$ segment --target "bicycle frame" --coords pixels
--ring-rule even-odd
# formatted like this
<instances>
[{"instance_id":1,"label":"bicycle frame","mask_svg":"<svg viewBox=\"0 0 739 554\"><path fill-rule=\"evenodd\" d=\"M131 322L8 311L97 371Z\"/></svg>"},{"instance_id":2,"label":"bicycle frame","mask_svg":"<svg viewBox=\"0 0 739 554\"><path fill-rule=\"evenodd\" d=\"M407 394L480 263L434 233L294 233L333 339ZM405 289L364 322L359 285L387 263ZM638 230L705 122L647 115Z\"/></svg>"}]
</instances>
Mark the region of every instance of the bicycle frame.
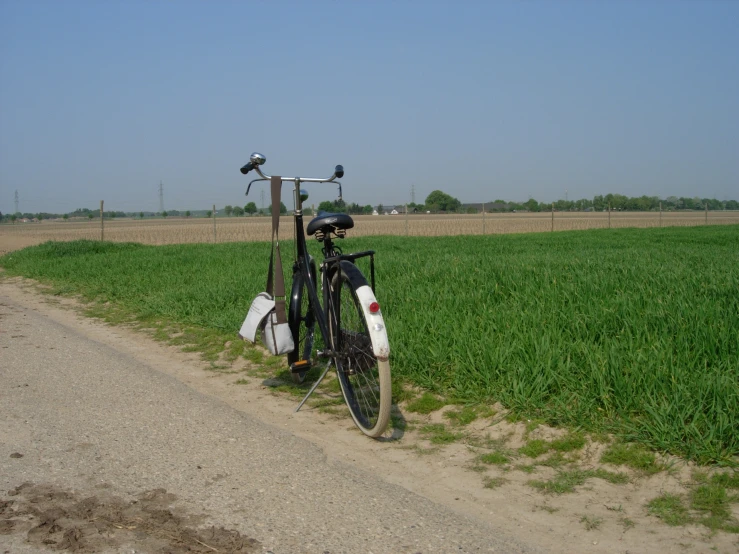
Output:
<instances>
[{"instance_id":1,"label":"bicycle frame","mask_svg":"<svg viewBox=\"0 0 739 554\"><path fill-rule=\"evenodd\" d=\"M301 183L317 183L336 182L340 184L336 179L343 176L343 167L338 165L332 177L325 179L293 177L295 178L280 177L282 182L294 182L293 194L295 207L294 214L296 254L296 264L301 275L304 280L309 295L311 308L319 327L326 348L331 348L331 351L324 350L321 357L330 357L335 354L333 341L329 331L327 314L332 304L330 297L330 282L334 272L339 269L342 261L346 261L354 264L355 260L365 256L370 256L371 289L375 292L375 282L374 251L370 250L351 254L344 254L335 250L331 236L326 236L322 250L324 254L324 259L320 265L321 281L324 299L320 302L315 281L310 270L309 262L310 258L307 246L303 220L302 200L300 187ZM264 174L259 166L265 162L265 157L256 153L252 155L249 170L253 169L261 176L249 183L246 194L248 195L251 185L256 182L270 180L271 176ZM321 382L322 376L317 383Z\"/></svg>"}]
</instances>

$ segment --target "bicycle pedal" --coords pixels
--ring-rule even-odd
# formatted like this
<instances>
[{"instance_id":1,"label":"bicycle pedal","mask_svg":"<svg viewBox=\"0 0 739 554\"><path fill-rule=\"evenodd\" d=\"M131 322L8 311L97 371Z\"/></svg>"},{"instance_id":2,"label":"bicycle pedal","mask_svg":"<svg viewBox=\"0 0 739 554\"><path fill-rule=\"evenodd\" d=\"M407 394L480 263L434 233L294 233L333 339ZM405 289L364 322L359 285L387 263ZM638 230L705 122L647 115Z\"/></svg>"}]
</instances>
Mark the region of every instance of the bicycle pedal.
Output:
<instances>
[{"instance_id":1,"label":"bicycle pedal","mask_svg":"<svg viewBox=\"0 0 739 554\"><path fill-rule=\"evenodd\" d=\"M293 373L303 373L308 371L312 368L312 364L311 360L300 360L290 365L290 371Z\"/></svg>"}]
</instances>

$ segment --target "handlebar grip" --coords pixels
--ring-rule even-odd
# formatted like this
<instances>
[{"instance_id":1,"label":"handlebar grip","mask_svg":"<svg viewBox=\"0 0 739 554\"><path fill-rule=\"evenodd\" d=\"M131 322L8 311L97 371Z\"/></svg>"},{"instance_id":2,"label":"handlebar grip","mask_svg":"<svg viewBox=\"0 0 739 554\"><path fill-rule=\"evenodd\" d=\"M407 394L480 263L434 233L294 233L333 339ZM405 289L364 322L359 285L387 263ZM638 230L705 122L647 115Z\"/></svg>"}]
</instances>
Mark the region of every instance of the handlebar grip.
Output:
<instances>
[{"instance_id":1,"label":"handlebar grip","mask_svg":"<svg viewBox=\"0 0 739 554\"><path fill-rule=\"evenodd\" d=\"M240 169L241 173L245 175L255 167L255 164L252 162L250 162L246 164Z\"/></svg>"}]
</instances>

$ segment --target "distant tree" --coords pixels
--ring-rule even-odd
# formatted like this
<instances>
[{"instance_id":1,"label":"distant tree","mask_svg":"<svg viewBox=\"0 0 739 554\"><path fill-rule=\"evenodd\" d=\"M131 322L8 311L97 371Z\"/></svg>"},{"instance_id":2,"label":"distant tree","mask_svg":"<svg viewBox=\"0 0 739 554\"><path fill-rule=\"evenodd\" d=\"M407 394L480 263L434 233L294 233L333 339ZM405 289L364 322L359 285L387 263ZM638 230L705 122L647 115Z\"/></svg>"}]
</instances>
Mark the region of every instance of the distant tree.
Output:
<instances>
[{"instance_id":1,"label":"distant tree","mask_svg":"<svg viewBox=\"0 0 739 554\"><path fill-rule=\"evenodd\" d=\"M675 196L670 196L663 200L663 209L673 209L677 207L679 203L679 198Z\"/></svg>"},{"instance_id":2,"label":"distant tree","mask_svg":"<svg viewBox=\"0 0 739 554\"><path fill-rule=\"evenodd\" d=\"M524 208L532 212L539 212L541 209L538 202L534 199L532 198L527 201L528 202L523 203Z\"/></svg>"},{"instance_id":3,"label":"distant tree","mask_svg":"<svg viewBox=\"0 0 739 554\"><path fill-rule=\"evenodd\" d=\"M693 199L691 198L684 197L680 197L678 207L682 209L685 209L690 210L695 209L695 205Z\"/></svg>"},{"instance_id":4,"label":"distant tree","mask_svg":"<svg viewBox=\"0 0 739 554\"><path fill-rule=\"evenodd\" d=\"M233 210L233 214L238 217L243 216L244 212L244 208L243 208L239 206L234 206Z\"/></svg>"},{"instance_id":5,"label":"distant tree","mask_svg":"<svg viewBox=\"0 0 739 554\"><path fill-rule=\"evenodd\" d=\"M12 214L10 217L12 223L15 224L16 220L17 220L17 216L16 214Z\"/></svg>"},{"instance_id":6,"label":"distant tree","mask_svg":"<svg viewBox=\"0 0 739 554\"><path fill-rule=\"evenodd\" d=\"M167 211L163 211L162 213L162 217L167 218L169 214L168 213Z\"/></svg>"},{"instance_id":7,"label":"distant tree","mask_svg":"<svg viewBox=\"0 0 739 554\"><path fill-rule=\"evenodd\" d=\"M716 199L705 199L705 201L708 205L708 209L711 210L719 210L723 209L724 203Z\"/></svg>"},{"instance_id":8,"label":"distant tree","mask_svg":"<svg viewBox=\"0 0 739 554\"><path fill-rule=\"evenodd\" d=\"M188 218L192 215L191 214L190 210L187 210L185 213L185 217Z\"/></svg>"},{"instance_id":9,"label":"distant tree","mask_svg":"<svg viewBox=\"0 0 739 554\"><path fill-rule=\"evenodd\" d=\"M379 204L377 208L377 210L379 214L383 214L384 210L384 208L383 204Z\"/></svg>"},{"instance_id":10,"label":"distant tree","mask_svg":"<svg viewBox=\"0 0 739 554\"><path fill-rule=\"evenodd\" d=\"M564 200L560 199L554 203L556 210L561 211L569 211L573 209L575 202L573 201Z\"/></svg>"},{"instance_id":11,"label":"distant tree","mask_svg":"<svg viewBox=\"0 0 739 554\"><path fill-rule=\"evenodd\" d=\"M371 215L373 211L373 207L370 205L366 205L365 207L364 205L363 211L362 213L366 215Z\"/></svg>"},{"instance_id":12,"label":"distant tree","mask_svg":"<svg viewBox=\"0 0 739 554\"><path fill-rule=\"evenodd\" d=\"M280 214L287 214L287 207L281 201L280 206ZM272 206L271 204L267 209L267 213L270 214L271 214Z\"/></svg>"},{"instance_id":13,"label":"distant tree","mask_svg":"<svg viewBox=\"0 0 739 554\"><path fill-rule=\"evenodd\" d=\"M258 210L256 205L254 202L250 202L246 204L244 208L244 212L250 215L251 215L255 214Z\"/></svg>"},{"instance_id":14,"label":"distant tree","mask_svg":"<svg viewBox=\"0 0 739 554\"><path fill-rule=\"evenodd\" d=\"M142 211L140 213L139 211L139 216L143 221L144 217L144 212Z\"/></svg>"},{"instance_id":15,"label":"distant tree","mask_svg":"<svg viewBox=\"0 0 739 554\"><path fill-rule=\"evenodd\" d=\"M729 200L727 201L726 201L724 206L726 210L739 210L739 202L735 200Z\"/></svg>"},{"instance_id":16,"label":"distant tree","mask_svg":"<svg viewBox=\"0 0 739 554\"><path fill-rule=\"evenodd\" d=\"M227 217L230 217L233 212L233 206L229 205L226 205L224 209L225 213Z\"/></svg>"},{"instance_id":17,"label":"distant tree","mask_svg":"<svg viewBox=\"0 0 739 554\"><path fill-rule=\"evenodd\" d=\"M69 215L65 213L63 216L64 221L68 221L69 217Z\"/></svg>"},{"instance_id":18,"label":"distant tree","mask_svg":"<svg viewBox=\"0 0 739 554\"><path fill-rule=\"evenodd\" d=\"M90 213L89 211L88 216L88 220L91 221L92 221L93 217L94 217L91 211Z\"/></svg>"},{"instance_id":19,"label":"distant tree","mask_svg":"<svg viewBox=\"0 0 739 554\"><path fill-rule=\"evenodd\" d=\"M209 211L206 211L206 213L205 217L208 218L212 217L213 213L211 210L207 210Z\"/></svg>"},{"instance_id":20,"label":"distant tree","mask_svg":"<svg viewBox=\"0 0 739 554\"><path fill-rule=\"evenodd\" d=\"M334 203L330 201L324 201L319 204L318 209L319 213L320 211L329 212L333 212L334 210Z\"/></svg>"},{"instance_id":21,"label":"distant tree","mask_svg":"<svg viewBox=\"0 0 739 554\"><path fill-rule=\"evenodd\" d=\"M575 209L581 211L586 209L593 208L593 203L591 200L583 198L584 199L577 200L575 203Z\"/></svg>"},{"instance_id":22,"label":"distant tree","mask_svg":"<svg viewBox=\"0 0 739 554\"><path fill-rule=\"evenodd\" d=\"M426 206L433 206L437 209L433 211L440 211L453 212L458 211L461 207L461 202L457 199L439 190L436 190L428 195L425 202Z\"/></svg>"},{"instance_id":23,"label":"distant tree","mask_svg":"<svg viewBox=\"0 0 739 554\"><path fill-rule=\"evenodd\" d=\"M363 207L360 205L356 203L351 203L346 208L349 214L361 214L363 211Z\"/></svg>"}]
</instances>

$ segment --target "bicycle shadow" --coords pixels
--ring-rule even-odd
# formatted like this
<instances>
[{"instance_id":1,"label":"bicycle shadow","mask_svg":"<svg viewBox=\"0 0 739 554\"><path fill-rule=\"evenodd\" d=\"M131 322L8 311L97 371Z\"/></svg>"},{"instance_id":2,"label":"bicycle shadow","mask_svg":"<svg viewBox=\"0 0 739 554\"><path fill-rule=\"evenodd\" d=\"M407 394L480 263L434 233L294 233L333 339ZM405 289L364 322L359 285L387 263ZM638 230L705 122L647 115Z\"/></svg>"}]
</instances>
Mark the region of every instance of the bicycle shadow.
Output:
<instances>
[{"instance_id":1,"label":"bicycle shadow","mask_svg":"<svg viewBox=\"0 0 739 554\"><path fill-rule=\"evenodd\" d=\"M351 417L346 407L344 398L339 387L337 380L327 377L325 386L318 388L312 392L313 402L307 402L300 406L299 411L316 412L324 412L342 418ZM265 378L261 381L262 386L269 388L276 392L282 392L296 399L307 400L306 396L318 374L308 373L304 383L295 383L290 376L289 370L282 370L275 375ZM397 404L393 403L391 410L391 419L384 434L374 440L381 442L394 442L403 438L407 427L407 420Z\"/></svg>"},{"instance_id":2,"label":"bicycle shadow","mask_svg":"<svg viewBox=\"0 0 739 554\"><path fill-rule=\"evenodd\" d=\"M404 415L399 408L397 404L393 404L392 407L390 424L392 428L392 432L388 435L384 435L377 438L376 440L380 442L396 442L404 437L407 426L407 421Z\"/></svg>"}]
</instances>

